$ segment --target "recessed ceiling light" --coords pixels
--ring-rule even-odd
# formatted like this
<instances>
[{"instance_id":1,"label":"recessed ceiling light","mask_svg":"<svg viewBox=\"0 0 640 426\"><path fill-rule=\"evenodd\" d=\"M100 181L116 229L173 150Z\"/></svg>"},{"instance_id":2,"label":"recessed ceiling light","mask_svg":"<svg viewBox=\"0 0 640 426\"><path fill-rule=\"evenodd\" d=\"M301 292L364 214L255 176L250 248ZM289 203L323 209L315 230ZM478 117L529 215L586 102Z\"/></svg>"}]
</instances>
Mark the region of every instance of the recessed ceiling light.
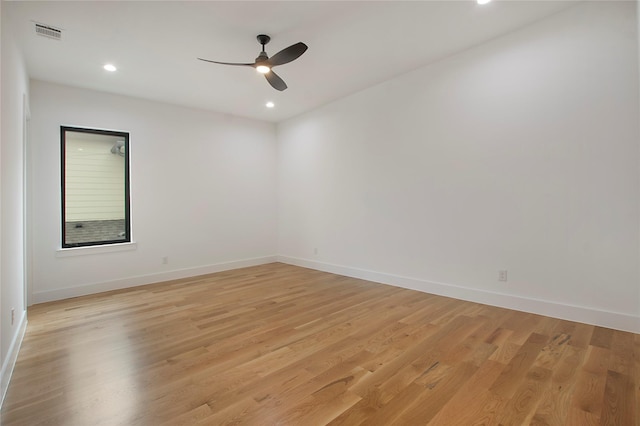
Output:
<instances>
[{"instance_id":1,"label":"recessed ceiling light","mask_svg":"<svg viewBox=\"0 0 640 426\"><path fill-rule=\"evenodd\" d=\"M110 72L114 72L118 69L112 64L105 64L103 68L108 71Z\"/></svg>"},{"instance_id":2,"label":"recessed ceiling light","mask_svg":"<svg viewBox=\"0 0 640 426\"><path fill-rule=\"evenodd\" d=\"M274 108L275 104L272 102L267 102L266 105L267 108Z\"/></svg>"},{"instance_id":3,"label":"recessed ceiling light","mask_svg":"<svg viewBox=\"0 0 640 426\"><path fill-rule=\"evenodd\" d=\"M477 0L477 4L482 5L484 5L490 2L492 0Z\"/></svg>"}]
</instances>

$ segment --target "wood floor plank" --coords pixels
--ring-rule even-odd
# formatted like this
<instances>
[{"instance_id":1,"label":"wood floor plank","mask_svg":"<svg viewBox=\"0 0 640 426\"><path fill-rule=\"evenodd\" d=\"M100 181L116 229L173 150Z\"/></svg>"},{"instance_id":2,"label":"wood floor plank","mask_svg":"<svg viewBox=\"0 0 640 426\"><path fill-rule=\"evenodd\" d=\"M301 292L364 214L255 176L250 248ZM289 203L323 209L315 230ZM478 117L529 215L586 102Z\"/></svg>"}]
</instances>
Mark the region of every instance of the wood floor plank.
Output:
<instances>
[{"instance_id":1,"label":"wood floor plank","mask_svg":"<svg viewBox=\"0 0 640 426\"><path fill-rule=\"evenodd\" d=\"M543 397L532 419L532 424L546 425L551 426L565 424L569 414L568 410L570 406L571 398L575 388L575 383L577 379L577 373L585 357L586 350L573 346L567 345L556 365L552 368L551 386L549 390Z\"/></svg>"},{"instance_id":2,"label":"wood floor plank","mask_svg":"<svg viewBox=\"0 0 640 426\"><path fill-rule=\"evenodd\" d=\"M585 360L578 375L571 403L573 407L577 409L576 413L587 413L591 415L586 418L594 418L599 419L602 412L603 402L607 376L607 368L610 351L598 346L590 346L585 356Z\"/></svg>"},{"instance_id":3,"label":"wood floor plank","mask_svg":"<svg viewBox=\"0 0 640 426\"><path fill-rule=\"evenodd\" d=\"M505 425L513 425L528 424L532 421L538 406L545 393L550 392L550 385L551 371L540 367L532 367L527 374L526 378L517 388L515 392L498 416L498 423Z\"/></svg>"},{"instance_id":4,"label":"wood floor plank","mask_svg":"<svg viewBox=\"0 0 640 426\"><path fill-rule=\"evenodd\" d=\"M640 335L447 298L288 265L275 263L36 305L28 309L28 326L0 417L4 426L181 425L421 425L609 425L640 426Z\"/></svg>"},{"instance_id":5,"label":"wood floor plank","mask_svg":"<svg viewBox=\"0 0 640 426\"><path fill-rule=\"evenodd\" d=\"M457 392L478 370L477 366L468 362L462 362L451 367L448 373L442 377L434 381L429 381L423 385L424 389L418 394L419 398L414 398L411 404L397 417L399 421L398 424L426 424L433 419L446 404Z\"/></svg>"},{"instance_id":6,"label":"wood floor plank","mask_svg":"<svg viewBox=\"0 0 640 426\"><path fill-rule=\"evenodd\" d=\"M636 417L635 396L635 387L632 378L618 372L609 370L607 376L604 395L603 411L601 415L601 425L631 425L634 421Z\"/></svg>"},{"instance_id":7,"label":"wood floor plank","mask_svg":"<svg viewBox=\"0 0 640 426\"><path fill-rule=\"evenodd\" d=\"M518 387L522 382L541 351L547 342L547 337L535 333L531 333L526 341L520 348L516 354L509 362L501 374L489 389L500 396L507 398L512 398Z\"/></svg>"},{"instance_id":8,"label":"wood floor plank","mask_svg":"<svg viewBox=\"0 0 640 426\"><path fill-rule=\"evenodd\" d=\"M432 426L447 426L456 423L468 425L496 423L496 416L500 408L504 406L506 399L501 398L488 390L489 385L495 381L505 367L501 362L487 361L481 365L474 375L449 399L428 424Z\"/></svg>"},{"instance_id":9,"label":"wood floor plank","mask_svg":"<svg viewBox=\"0 0 640 426\"><path fill-rule=\"evenodd\" d=\"M595 327L592 336L590 343L591 346L595 346L606 349L610 349L612 339L614 334L614 330L602 327Z\"/></svg>"}]
</instances>

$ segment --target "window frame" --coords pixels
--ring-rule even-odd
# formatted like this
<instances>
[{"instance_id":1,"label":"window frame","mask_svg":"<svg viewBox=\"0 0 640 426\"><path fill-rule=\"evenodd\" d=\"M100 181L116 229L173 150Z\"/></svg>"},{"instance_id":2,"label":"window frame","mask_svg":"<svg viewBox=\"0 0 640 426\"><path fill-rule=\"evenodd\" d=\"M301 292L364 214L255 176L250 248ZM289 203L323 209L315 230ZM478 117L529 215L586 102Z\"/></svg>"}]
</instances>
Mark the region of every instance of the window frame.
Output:
<instances>
[{"instance_id":1,"label":"window frame","mask_svg":"<svg viewBox=\"0 0 640 426\"><path fill-rule=\"evenodd\" d=\"M112 130L89 128L60 125L61 172L61 247L63 249L71 249L81 247L110 246L110 245L131 243L130 196L130 136L129 132ZM124 239L93 241L74 243L67 243L66 238L66 187L65 183L66 179L66 136L67 132L71 132L113 136L123 138L125 150L124 155L124 206L125 234Z\"/></svg>"}]
</instances>

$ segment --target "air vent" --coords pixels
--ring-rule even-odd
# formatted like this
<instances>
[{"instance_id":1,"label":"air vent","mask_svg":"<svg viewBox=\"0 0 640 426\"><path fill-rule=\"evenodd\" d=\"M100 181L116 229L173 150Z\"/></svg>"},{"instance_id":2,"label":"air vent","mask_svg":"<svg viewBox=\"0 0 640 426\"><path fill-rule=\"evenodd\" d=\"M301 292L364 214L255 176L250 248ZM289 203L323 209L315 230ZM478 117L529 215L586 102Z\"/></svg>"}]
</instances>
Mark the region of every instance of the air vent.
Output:
<instances>
[{"instance_id":1,"label":"air vent","mask_svg":"<svg viewBox=\"0 0 640 426\"><path fill-rule=\"evenodd\" d=\"M62 30L49 26L37 23L35 23L35 30L36 34L45 37L57 40L61 40Z\"/></svg>"}]
</instances>

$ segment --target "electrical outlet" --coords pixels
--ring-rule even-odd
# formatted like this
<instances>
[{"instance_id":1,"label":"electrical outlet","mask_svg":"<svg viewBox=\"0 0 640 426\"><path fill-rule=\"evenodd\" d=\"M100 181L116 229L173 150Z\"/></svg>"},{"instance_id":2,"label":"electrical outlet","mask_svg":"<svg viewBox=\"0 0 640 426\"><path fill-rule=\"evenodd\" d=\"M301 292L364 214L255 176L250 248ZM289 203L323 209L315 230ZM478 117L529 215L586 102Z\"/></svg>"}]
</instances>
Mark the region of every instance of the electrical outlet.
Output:
<instances>
[{"instance_id":1,"label":"electrical outlet","mask_svg":"<svg viewBox=\"0 0 640 426\"><path fill-rule=\"evenodd\" d=\"M318 248L314 248L314 255L317 255L318 253Z\"/></svg>"},{"instance_id":2,"label":"electrical outlet","mask_svg":"<svg viewBox=\"0 0 640 426\"><path fill-rule=\"evenodd\" d=\"M498 280L503 282L507 282L508 278L507 280L508 275L507 274L507 270L499 270L498 273Z\"/></svg>"},{"instance_id":3,"label":"electrical outlet","mask_svg":"<svg viewBox=\"0 0 640 426\"><path fill-rule=\"evenodd\" d=\"M168 264L169 259L168 256L163 256L162 259L162 264Z\"/></svg>"},{"instance_id":4,"label":"electrical outlet","mask_svg":"<svg viewBox=\"0 0 640 426\"><path fill-rule=\"evenodd\" d=\"M15 309L13 308L11 308L11 325L14 325L15 317Z\"/></svg>"}]
</instances>

